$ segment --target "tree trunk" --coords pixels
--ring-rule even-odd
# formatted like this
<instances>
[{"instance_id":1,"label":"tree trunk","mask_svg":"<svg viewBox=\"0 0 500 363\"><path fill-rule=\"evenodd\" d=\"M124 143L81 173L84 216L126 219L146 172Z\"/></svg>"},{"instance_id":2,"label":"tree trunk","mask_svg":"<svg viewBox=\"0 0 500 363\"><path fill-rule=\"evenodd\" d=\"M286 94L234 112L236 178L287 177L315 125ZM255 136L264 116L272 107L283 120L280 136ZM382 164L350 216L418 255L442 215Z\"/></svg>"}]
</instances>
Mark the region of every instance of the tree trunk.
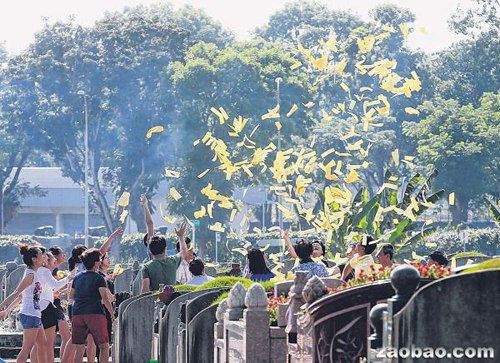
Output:
<instances>
[{"instance_id":1,"label":"tree trunk","mask_svg":"<svg viewBox=\"0 0 500 363\"><path fill-rule=\"evenodd\" d=\"M466 223L468 220L468 215L469 203L470 199L461 196L457 194L456 197L454 206L448 206L452 216L451 225L456 226L462 223Z\"/></svg>"}]
</instances>

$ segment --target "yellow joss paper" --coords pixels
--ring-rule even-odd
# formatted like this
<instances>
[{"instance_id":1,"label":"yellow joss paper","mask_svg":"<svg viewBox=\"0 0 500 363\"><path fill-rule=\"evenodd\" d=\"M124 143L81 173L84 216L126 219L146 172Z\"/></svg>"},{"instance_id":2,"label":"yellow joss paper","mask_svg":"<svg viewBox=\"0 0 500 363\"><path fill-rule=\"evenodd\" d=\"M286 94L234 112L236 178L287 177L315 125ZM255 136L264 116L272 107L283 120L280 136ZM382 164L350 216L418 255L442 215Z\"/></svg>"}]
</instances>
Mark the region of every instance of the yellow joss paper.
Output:
<instances>
[{"instance_id":1,"label":"yellow joss paper","mask_svg":"<svg viewBox=\"0 0 500 363\"><path fill-rule=\"evenodd\" d=\"M449 196L448 201L450 206L454 206L455 204L455 192L453 192L449 194Z\"/></svg>"},{"instance_id":2,"label":"yellow joss paper","mask_svg":"<svg viewBox=\"0 0 500 363\"><path fill-rule=\"evenodd\" d=\"M397 149L395 149L391 154L394 161L397 167L398 166L399 166L400 161L399 156L399 150Z\"/></svg>"},{"instance_id":3,"label":"yellow joss paper","mask_svg":"<svg viewBox=\"0 0 500 363\"><path fill-rule=\"evenodd\" d=\"M225 122L229 117L223 107L220 107L218 111L215 107L211 107L210 111L212 111L219 119L219 121L221 125L225 123Z\"/></svg>"},{"instance_id":4,"label":"yellow joss paper","mask_svg":"<svg viewBox=\"0 0 500 363\"><path fill-rule=\"evenodd\" d=\"M199 219L205 216L206 214L206 210L205 206L202 206L200 210L194 212L194 217L195 219Z\"/></svg>"},{"instance_id":5,"label":"yellow joss paper","mask_svg":"<svg viewBox=\"0 0 500 363\"><path fill-rule=\"evenodd\" d=\"M277 122L276 120L275 125L278 131L280 131L282 127L281 123L278 121Z\"/></svg>"},{"instance_id":6,"label":"yellow joss paper","mask_svg":"<svg viewBox=\"0 0 500 363\"><path fill-rule=\"evenodd\" d=\"M231 222L229 223L232 223L235 217L238 210L236 209L232 209L229 221Z\"/></svg>"},{"instance_id":7,"label":"yellow joss paper","mask_svg":"<svg viewBox=\"0 0 500 363\"><path fill-rule=\"evenodd\" d=\"M431 248L435 248L437 247L437 243L432 242L429 242L425 243L425 246Z\"/></svg>"},{"instance_id":8,"label":"yellow joss paper","mask_svg":"<svg viewBox=\"0 0 500 363\"><path fill-rule=\"evenodd\" d=\"M261 118L262 120L274 118L279 118L280 116L279 112L280 110L280 106L278 105L274 108L267 111L269 112L261 116Z\"/></svg>"},{"instance_id":9,"label":"yellow joss paper","mask_svg":"<svg viewBox=\"0 0 500 363\"><path fill-rule=\"evenodd\" d=\"M356 182L360 180L358 176L358 174L355 170L351 170L350 172L345 179L345 182L348 183L352 183Z\"/></svg>"},{"instance_id":10,"label":"yellow joss paper","mask_svg":"<svg viewBox=\"0 0 500 363\"><path fill-rule=\"evenodd\" d=\"M164 176L174 178L179 178L180 174L179 172L165 168Z\"/></svg>"},{"instance_id":11,"label":"yellow joss paper","mask_svg":"<svg viewBox=\"0 0 500 363\"><path fill-rule=\"evenodd\" d=\"M121 274L124 270L121 266L120 264L116 264L114 267L112 275L116 276L115 277Z\"/></svg>"},{"instance_id":12,"label":"yellow joss paper","mask_svg":"<svg viewBox=\"0 0 500 363\"><path fill-rule=\"evenodd\" d=\"M147 131L146 136L147 139L150 139L154 133L160 133L164 131L164 127L162 126L154 126Z\"/></svg>"},{"instance_id":13,"label":"yellow joss paper","mask_svg":"<svg viewBox=\"0 0 500 363\"><path fill-rule=\"evenodd\" d=\"M291 71L292 70L294 70L300 67L303 64L299 61L298 61L294 63L290 66Z\"/></svg>"},{"instance_id":14,"label":"yellow joss paper","mask_svg":"<svg viewBox=\"0 0 500 363\"><path fill-rule=\"evenodd\" d=\"M424 26L420 26L422 27L419 27L419 31L423 34L427 35L428 34L427 30Z\"/></svg>"},{"instance_id":15,"label":"yellow joss paper","mask_svg":"<svg viewBox=\"0 0 500 363\"><path fill-rule=\"evenodd\" d=\"M216 232L221 232L222 234L225 230L225 229L220 222L216 222L215 224L209 226L209 229Z\"/></svg>"},{"instance_id":16,"label":"yellow joss paper","mask_svg":"<svg viewBox=\"0 0 500 363\"><path fill-rule=\"evenodd\" d=\"M120 223L123 224L124 224L126 219L128 215L128 210L123 210L120 216Z\"/></svg>"},{"instance_id":17,"label":"yellow joss paper","mask_svg":"<svg viewBox=\"0 0 500 363\"><path fill-rule=\"evenodd\" d=\"M409 34L408 25L405 23L401 23L403 24L399 24L399 27L402 33L405 40L408 38L408 32Z\"/></svg>"},{"instance_id":18,"label":"yellow joss paper","mask_svg":"<svg viewBox=\"0 0 500 363\"><path fill-rule=\"evenodd\" d=\"M206 170L199 174L197 177L201 179L202 178L210 171L210 169L206 169Z\"/></svg>"},{"instance_id":19,"label":"yellow joss paper","mask_svg":"<svg viewBox=\"0 0 500 363\"><path fill-rule=\"evenodd\" d=\"M162 217L165 222L169 224L174 224L177 220L177 218L175 217L170 217L166 215L163 215Z\"/></svg>"},{"instance_id":20,"label":"yellow joss paper","mask_svg":"<svg viewBox=\"0 0 500 363\"><path fill-rule=\"evenodd\" d=\"M298 109L298 107L295 103L291 108L286 115L287 117L291 117Z\"/></svg>"},{"instance_id":21,"label":"yellow joss paper","mask_svg":"<svg viewBox=\"0 0 500 363\"><path fill-rule=\"evenodd\" d=\"M313 107L314 106L314 102L310 101L307 103L302 105L305 107L309 109Z\"/></svg>"},{"instance_id":22,"label":"yellow joss paper","mask_svg":"<svg viewBox=\"0 0 500 363\"><path fill-rule=\"evenodd\" d=\"M170 196L176 201L180 200L182 197L180 193L173 187L171 187L169 191Z\"/></svg>"},{"instance_id":23,"label":"yellow joss paper","mask_svg":"<svg viewBox=\"0 0 500 363\"><path fill-rule=\"evenodd\" d=\"M342 89L346 92L349 92L350 90L348 86L343 82L341 82L340 85Z\"/></svg>"},{"instance_id":24,"label":"yellow joss paper","mask_svg":"<svg viewBox=\"0 0 500 363\"><path fill-rule=\"evenodd\" d=\"M120 197L118 201L118 206L121 207L125 208L126 207L129 205L130 193L128 192L124 192Z\"/></svg>"},{"instance_id":25,"label":"yellow joss paper","mask_svg":"<svg viewBox=\"0 0 500 363\"><path fill-rule=\"evenodd\" d=\"M407 107L406 106L405 111L407 114L415 115L419 115L421 113L416 109L411 107Z\"/></svg>"}]
</instances>

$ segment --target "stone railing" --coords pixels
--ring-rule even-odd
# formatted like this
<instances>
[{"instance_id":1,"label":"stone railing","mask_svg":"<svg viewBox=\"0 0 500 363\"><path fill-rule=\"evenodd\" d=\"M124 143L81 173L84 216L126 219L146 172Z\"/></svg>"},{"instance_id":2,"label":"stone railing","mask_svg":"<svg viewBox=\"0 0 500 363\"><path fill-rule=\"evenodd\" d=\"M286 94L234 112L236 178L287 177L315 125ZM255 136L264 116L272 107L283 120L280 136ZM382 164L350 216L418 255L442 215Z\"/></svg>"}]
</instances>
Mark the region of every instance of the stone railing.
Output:
<instances>
[{"instance_id":1,"label":"stone railing","mask_svg":"<svg viewBox=\"0 0 500 363\"><path fill-rule=\"evenodd\" d=\"M246 292L241 283L237 283L230 291L229 297L220 304L216 313L217 322L214 327L214 362L220 363L225 362L271 363L286 362L286 336L283 328L269 326L269 316L267 295L262 285L255 283Z\"/></svg>"},{"instance_id":2,"label":"stone railing","mask_svg":"<svg viewBox=\"0 0 500 363\"><path fill-rule=\"evenodd\" d=\"M405 266L406 271L398 276L393 273L391 279L397 294L388 300L386 304L378 304L371 310L371 321L375 331L369 340L370 347L368 361L374 363L445 361L460 361L467 354L482 354L482 358L470 356L470 361L496 361L492 354L500 353L500 340L497 335L500 324L500 270L491 270L457 275L435 281L415 292L419 275L417 270L409 266ZM453 348L464 349L456 353L463 356L447 357L448 352L453 354ZM396 349L400 352L398 360L391 358ZM482 348L481 352L473 348Z\"/></svg>"},{"instance_id":3,"label":"stone railing","mask_svg":"<svg viewBox=\"0 0 500 363\"><path fill-rule=\"evenodd\" d=\"M290 321L287 326L289 362L356 362L360 359L367 356L367 341L370 334L370 311L376 304L384 302L395 294L390 281L379 281L354 287L325 296L321 296L321 281L316 278L311 278L304 287L302 293L302 300L298 300L297 305L301 303L307 303L307 307L297 318L297 327L295 333ZM417 284L426 285L430 280L422 280L418 277Z\"/></svg>"}]
</instances>

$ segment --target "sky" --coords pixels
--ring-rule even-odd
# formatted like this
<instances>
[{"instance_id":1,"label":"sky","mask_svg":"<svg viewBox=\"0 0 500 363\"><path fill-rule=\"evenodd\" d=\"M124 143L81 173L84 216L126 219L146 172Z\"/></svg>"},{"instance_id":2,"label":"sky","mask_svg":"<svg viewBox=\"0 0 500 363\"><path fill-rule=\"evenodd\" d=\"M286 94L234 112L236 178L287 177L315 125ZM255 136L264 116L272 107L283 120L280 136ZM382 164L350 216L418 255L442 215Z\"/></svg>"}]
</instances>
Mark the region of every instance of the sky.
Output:
<instances>
[{"instance_id":1,"label":"sky","mask_svg":"<svg viewBox=\"0 0 500 363\"><path fill-rule=\"evenodd\" d=\"M42 28L44 18L48 18L50 22L61 20L68 20L70 16L74 16L78 24L89 26L102 17L106 11L118 11L127 6L144 5L160 2L156 0L1 0L0 5L0 42L3 42L8 52L14 54L24 50L34 39L34 34ZM417 31L409 37L409 45L413 48L420 48L427 52L433 52L443 49L461 39L449 30L447 22L458 6L465 9L472 6L470 0L318 0L333 9L350 10L366 19L370 10L379 4L392 3L410 9L417 17L416 28L426 27L427 35ZM251 31L256 27L266 23L270 15L283 8L289 0L172 0L175 9L188 4L205 10L207 14L219 21L226 28L234 32L238 40L246 40L252 37Z\"/></svg>"}]
</instances>

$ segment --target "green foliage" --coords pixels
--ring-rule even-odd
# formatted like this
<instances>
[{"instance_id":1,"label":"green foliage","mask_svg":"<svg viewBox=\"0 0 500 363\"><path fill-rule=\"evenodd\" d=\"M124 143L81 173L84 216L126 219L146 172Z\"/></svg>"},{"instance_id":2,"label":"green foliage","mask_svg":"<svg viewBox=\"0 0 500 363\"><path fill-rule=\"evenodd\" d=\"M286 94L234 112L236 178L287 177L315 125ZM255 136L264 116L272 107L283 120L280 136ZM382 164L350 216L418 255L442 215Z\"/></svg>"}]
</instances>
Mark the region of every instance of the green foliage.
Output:
<instances>
[{"instance_id":1,"label":"green foliage","mask_svg":"<svg viewBox=\"0 0 500 363\"><path fill-rule=\"evenodd\" d=\"M475 107L471 104L460 106L459 102L452 99L446 100L439 98L424 103L420 109L427 116L418 123L405 123L403 127L406 135L417 144L418 158L424 165L428 165L440 171L436 181L436 186L456 193L456 199L455 206L451 207L452 218L455 225L467 221L467 214L470 201L486 193L498 193L500 166L500 110L498 106L500 102L500 94L494 94L486 94L481 98L479 107Z\"/></svg>"},{"instance_id":2,"label":"green foliage","mask_svg":"<svg viewBox=\"0 0 500 363\"><path fill-rule=\"evenodd\" d=\"M196 288L196 290L203 290L212 288L225 287L230 287L234 286L239 281L243 286L246 289L254 283L250 280L245 278L229 276L224 276L222 277L218 277L208 282L203 285Z\"/></svg>"},{"instance_id":3,"label":"green foliage","mask_svg":"<svg viewBox=\"0 0 500 363\"><path fill-rule=\"evenodd\" d=\"M489 198L485 198L485 201L487 205L491 215L498 226L500 227L500 201L496 204L491 200Z\"/></svg>"},{"instance_id":4,"label":"green foliage","mask_svg":"<svg viewBox=\"0 0 500 363\"><path fill-rule=\"evenodd\" d=\"M497 259L493 259L482 262L474 266L463 271L463 273L470 273L483 271L488 270L495 270L500 269L500 258L495 258Z\"/></svg>"},{"instance_id":5,"label":"green foliage","mask_svg":"<svg viewBox=\"0 0 500 363\"><path fill-rule=\"evenodd\" d=\"M454 255L453 258L457 259L466 258L482 257L486 257L488 256L484 254L476 251L468 251L466 252L461 252Z\"/></svg>"},{"instance_id":6,"label":"green foliage","mask_svg":"<svg viewBox=\"0 0 500 363\"><path fill-rule=\"evenodd\" d=\"M197 288L197 286L193 285L176 285L175 288L176 291L190 292L196 290Z\"/></svg>"},{"instance_id":7,"label":"green foliage","mask_svg":"<svg viewBox=\"0 0 500 363\"><path fill-rule=\"evenodd\" d=\"M428 209L429 203L435 203L445 194L442 190L432 193L432 181L436 175L435 170L425 176L416 173L407 180L395 177L387 170L384 183L371 198L366 187L362 187L354 197L353 201L340 227L333 230L328 246L333 243L344 252L350 244L355 243L366 233L377 239L381 239L396 246L396 251L411 247L436 231L434 227L419 228L415 219ZM334 201L327 206L334 212L339 211L339 207ZM384 212L384 208L392 208L394 209Z\"/></svg>"},{"instance_id":8,"label":"green foliage","mask_svg":"<svg viewBox=\"0 0 500 363\"><path fill-rule=\"evenodd\" d=\"M249 119L242 134L249 134L252 129L259 125L258 131L250 138L259 145L266 145L270 142L278 143L275 122L262 122L261 115L276 105L275 79L281 76L283 93L281 99L281 108L288 111L294 103L305 103L311 100L314 89L310 84L307 75L291 71L290 67L295 61L282 44L267 42L260 40L236 43L222 50L213 44L199 43L190 48L187 52L184 61L170 64L165 73L162 99L167 109L176 109L177 113L173 121L169 140L170 146L179 157L171 166L181 169L181 176L172 182L181 195L190 196L177 202L169 199L169 211L177 215L185 215L192 219L194 211L211 202L198 192L209 183L224 196L231 196L235 187L257 182L266 182L264 173L256 173L255 178L251 180L245 175L239 175L228 181L216 167L212 152L205 152L207 146L200 144L195 147L191 146L193 141L204 136L207 130L226 144L229 150L238 152L238 157L243 159L245 149L237 146L237 139L228 135L229 128L217 127L219 120L209 109L223 106L229 117L228 123L232 123L234 118L241 116ZM312 123L311 117L304 111L297 111L287 122L287 128L283 128L282 139L284 145L289 145L293 136L304 137ZM203 242L200 246L200 254L205 255L209 250L213 256L214 233L208 230L209 220L205 218L200 220L198 239ZM214 221L225 223L228 219L231 211L216 207L214 211ZM202 179L196 177L207 168L212 170Z\"/></svg>"}]
</instances>

